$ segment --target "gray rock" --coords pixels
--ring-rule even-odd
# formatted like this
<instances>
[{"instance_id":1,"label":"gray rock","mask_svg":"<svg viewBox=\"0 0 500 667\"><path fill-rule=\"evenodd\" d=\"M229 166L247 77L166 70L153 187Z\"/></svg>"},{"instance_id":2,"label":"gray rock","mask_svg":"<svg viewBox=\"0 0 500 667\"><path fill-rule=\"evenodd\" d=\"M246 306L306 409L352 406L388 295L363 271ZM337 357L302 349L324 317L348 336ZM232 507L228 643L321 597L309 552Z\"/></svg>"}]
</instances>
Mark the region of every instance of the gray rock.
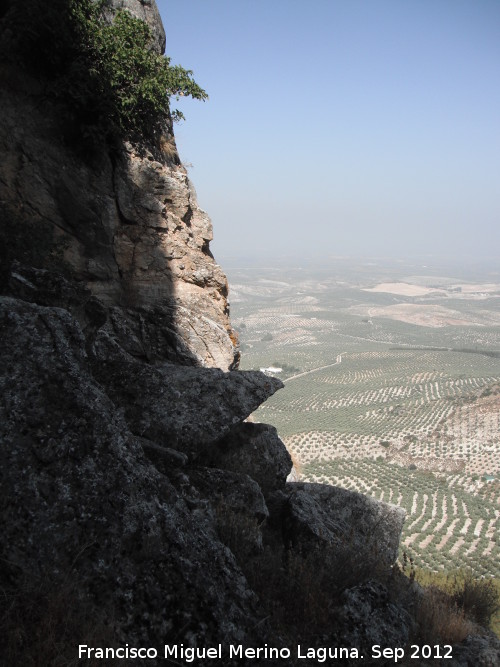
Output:
<instances>
[{"instance_id":1,"label":"gray rock","mask_svg":"<svg viewBox=\"0 0 500 667\"><path fill-rule=\"evenodd\" d=\"M57 307L70 311L81 323L87 303L92 297L91 291L83 284L67 279L59 273L23 265L14 260L8 275L8 286L10 296L40 305ZM101 324L105 321L106 317L102 317Z\"/></svg>"},{"instance_id":2,"label":"gray rock","mask_svg":"<svg viewBox=\"0 0 500 667\"><path fill-rule=\"evenodd\" d=\"M232 472L211 468L198 468L188 472L191 483L206 496L210 495L212 501L219 501L236 512L254 517L260 524L270 515L259 485L247 475L242 473Z\"/></svg>"},{"instance_id":3,"label":"gray rock","mask_svg":"<svg viewBox=\"0 0 500 667\"><path fill-rule=\"evenodd\" d=\"M135 308L125 308L117 306L108 306L100 299L93 295L90 289L82 282L63 277L59 272L25 266L14 260L7 278L9 295L42 305L65 308L75 317L82 328L94 356L101 359L129 360L138 359L150 362L167 361L189 365L204 365L204 360L189 347L192 342L186 338L184 331L176 326L176 309L174 304L160 306ZM197 338L193 344L198 345Z\"/></svg>"},{"instance_id":4,"label":"gray rock","mask_svg":"<svg viewBox=\"0 0 500 667\"><path fill-rule=\"evenodd\" d=\"M78 593L85 602L85 614L97 617L104 613L113 618L117 640L135 645L160 646L169 642L204 645L225 641L245 642L262 641L255 600L231 553L219 542L212 511L200 509L193 512L166 475L160 474L143 453L143 447L131 434L120 412L92 376L82 331L68 312L60 308L46 307L0 296L0 331L2 338L0 353L0 511L2 526L0 586L5 590L17 584L35 592L43 581L57 591L65 580L78 580ZM76 615L79 597L66 601L68 615ZM72 652L79 637L73 637Z\"/></svg>"},{"instance_id":5,"label":"gray rock","mask_svg":"<svg viewBox=\"0 0 500 667\"><path fill-rule=\"evenodd\" d=\"M238 371L224 372L218 369L206 369L165 364L155 366L124 360L108 362L99 360L95 365L94 373L116 405L123 409L125 418L133 434L155 441L162 446L181 450L188 454L193 455L211 445L228 433L232 426L242 421L282 385L281 381L267 376L259 371Z\"/></svg>"},{"instance_id":6,"label":"gray rock","mask_svg":"<svg viewBox=\"0 0 500 667\"><path fill-rule=\"evenodd\" d=\"M368 657L371 653L371 646L378 645L384 647L405 647L408 641L412 624L410 615L403 607L392 602L386 585L378 581L370 580L364 583L345 591L336 615L337 631L342 633L342 637L346 644L361 649ZM367 660L367 664L380 665L380 659L374 659L373 663Z\"/></svg>"},{"instance_id":7,"label":"gray rock","mask_svg":"<svg viewBox=\"0 0 500 667\"><path fill-rule=\"evenodd\" d=\"M231 549L238 561L245 559L250 555L260 551L263 547L261 526L269 514L264 498L258 484L247 475L240 473L207 468L201 468L189 472L189 479L202 496L209 501L214 509L220 537L225 544Z\"/></svg>"},{"instance_id":8,"label":"gray rock","mask_svg":"<svg viewBox=\"0 0 500 667\"><path fill-rule=\"evenodd\" d=\"M227 470L246 473L259 484L264 494L271 493L284 486L292 465L291 458L285 446L279 437L275 428L266 424L246 422L237 425L221 440L206 452L206 457L207 464Z\"/></svg>"},{"instance_id":9,"label":"gray rock","mask_svg":"<svg viewBox=\"0 0 500 667\"><path fill-rule=\"evenodd\" d=\"M381 502L358 493L327 485L299 483L290 483L287 487L287 502L283 515L285 539L306 550L319 545L330 545L332 557L342 554L347 561L345 565L349 568L349 560L361 569L366 569L367 573L378 566L385 568L393 564L396 560L401 532L405 516L404 510L395 506Z\"/></svg>"},{"instance_id":10,"label":"gray rock","mask_svg":"<svg viewBox=\"0 0 500 667\"><path fill-rule=\"evenodd\" d=\"M153 442L144 438L132 436L133 441L141 446L148 459L153 462L157 470L168 476L172 474L172 470L185 467L188 462L188 457L183 453L175 450L160 446Z\"/></svg>"},{"instance_id":11,"label":"gray rock","mask_svg":"<svg viewBox=\"0 0 500 667\"><path fill-rule=\"evenodd\" d=\"M126 308L113 306L109 310L109 318L101 331L109 337L125 351L133 357L156 362L163 360L178 364L203 366L210 365L221 367L225 370L232 369L233 361L228 365L228 354L233 354L232 345L227 336L227 332L212 324L205 322L198 311L190 311L177 305L175 300L166 297L156 304ZM104 356L113 354L111 349L106 345ZM208 356L212 360L213 364L207 364ZM204 331L208 327L210 332Z\"/></svg>"},{"instance_id":12,"label":"gray rock","mask_svg":"<svg viewBox=\"0 0 500 667\"><path fill-rule=\"evenodd\" d=\"M468 636L462 644L453 646L453 658L450 660L442 660L441 665L449 665L449 667L500 667L500 640L491 633L486 635Z\"/></svg>"},{"instance_id":13,"label":"gray rock","mask_svg":"<svg viewBox=\"0 0 500 667\"><path fill-rule=\"evenodd\" d=\"M95 376L106 389L117 405L122 407L130 427L136 436L160 442L163 447L197 452L223 437L236 424L242 421L282 385L281 381L257 371L238 371L224 372L218 369L189 368L166 363L154 366L142 361L156 361L167 358L188 363L194 363L188 349L180 344L178 338L169 326L169 316L159 309L140 308L136 310L108 307L84 286L47 270L29 268L14 262L9 281L10 292L23 299L69 310L77 318L87 338L83 345L89 353Z\"/></svg>"}]
</instances>

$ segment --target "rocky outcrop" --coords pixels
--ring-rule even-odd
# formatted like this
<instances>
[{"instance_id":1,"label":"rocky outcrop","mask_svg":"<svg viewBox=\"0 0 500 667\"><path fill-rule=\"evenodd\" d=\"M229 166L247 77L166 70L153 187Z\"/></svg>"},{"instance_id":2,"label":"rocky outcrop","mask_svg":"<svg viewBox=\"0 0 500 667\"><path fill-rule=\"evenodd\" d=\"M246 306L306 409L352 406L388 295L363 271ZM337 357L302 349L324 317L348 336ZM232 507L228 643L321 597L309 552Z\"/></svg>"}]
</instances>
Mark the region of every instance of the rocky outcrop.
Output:
<instances>
[{"instance_id":1,"label":"rocky outcrop","mask_svg":"<svg viewBox=\"0 0 500 667\"><path fill-rule=\"evenodd\" d=\"M331 525L342 525L343 533L364 540L364 531L357 535L358 524L377 530L382 516L387 529L392 509L328 487L301 485L285 485L292 461L272 426L243 422L249 412L281 386L280 381L261 373L185 367L133 357L116 342L109 343L106 307L85 287L44 270L27 269L16 263L9 281L12 295L0 297L0 386L1 392L0 509L4 536L0 558L6 564L0 583L8 590L19 581L29 588L48 581L56 591L67 578L78 581L78 598L65 603L92 615L102 613L111 616L113 641L159 646L170 641L190 645L242 643L248 646L278 641L251 582L267 562L268 544L284 557L288 548L296 548L297 554L316 551L327 567L339 565L325 546L338 548L343 536L329 540ZM397 542L398 515L388 536L378 535L385 551ZM357 574L347 550L342 550L345 565Z\"/></svg>"},{"instance_id":2,"label":"rocky outcrop","mask_svg":"<svg viewBox=\"0 0 500 667\"><path fill-rule=\"evenodd\" d=\"M224 372L218 369L207 369L189 368L165 364L155 368L138 362L115 362L98 359L94 373L97 379L107 387L108 394L117 406L121 408L133 433L155 441L171 448L194 454L206 448L228 433L232 425L242 421L282 385L280 381L272 380L258 371Z\"/></svg>"},{"instance_id":3,"label":"rocky outcrop","mask_svg":"<svg viewBox=\"0 0 500 667\"><path fill-rule=\"evenodd\" d=\"M128 144L110 151L105 145L87 160L65 142L61 126L60 110L43 97L43 85L7 67L2 71L0 142L0 202L4 228L2 243L17 246L23 258L29 248L28 260L41 268L54 267L56 262L69 275L83 282L114 313L109 324L119 330L133 332L136 347L145 355L149 349L161 359L169 359L179 363L230 369L238 364L236 338L229 321L227 279L213 258L209 246L212 236L211 220L198 205L195 192L184 167L180 164L170 124L166 124L161 149L155 150ZM157 13L156 5L137 2L115 4L133 4L155 17ZM150 342L161 337L169 338L169 352Z\"/></svg>"},{"instance_id":4,"label":"rocky outcrop","mask_svg":"<svg viewBox=\"0 0 500 667\"><path fill-rule=\"evenodd\" d=\"M123 640L153 646L170 641L187 641L195 635L199 643L218 641L256 641L245 628L258 625L260 618L254 597L231 553L219 542L210 506L193 503L194 489L177 488L167 474L161 474L145 455L140 440L135 439L121 413L92 376L82 331L67 311L4 297L0 299L0 328L3 341L0 358L2 445L0 455L3 586L21 577L35 583L50 580L56 587L65 578L79 576L79 595L92 598L97 609L104 604L114 618ZM262 497L257 507L262 519L266 512ZM175 482L176 460L170 462L170 475ZM253 481L253 494L258 499L259 489ZM211 477L204 475L204 490Z\"/></svg>"}]
</instances>

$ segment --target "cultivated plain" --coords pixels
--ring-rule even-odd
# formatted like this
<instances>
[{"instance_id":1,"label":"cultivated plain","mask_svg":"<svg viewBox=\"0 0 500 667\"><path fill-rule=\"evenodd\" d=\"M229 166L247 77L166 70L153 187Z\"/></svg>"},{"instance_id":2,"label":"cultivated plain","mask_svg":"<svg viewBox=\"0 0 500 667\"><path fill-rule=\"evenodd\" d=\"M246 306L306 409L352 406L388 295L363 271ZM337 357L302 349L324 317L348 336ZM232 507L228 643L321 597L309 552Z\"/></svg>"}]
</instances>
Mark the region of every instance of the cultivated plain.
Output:
<instances>
[{"instance_id":1,"label":"cultivated plain","mask_svg":"<svg viewBox=\"0 0 500 667\"><path fill-rule=\"evenodd\" d=\"M274 266L225 262L229 278L232 321L240 336L243 369L260 368L283 379L285 386L252 416L255 420L274 424L297 464L296 474L304 481L328 483L352 489L403 507L408 512L400 547L418 568L442 572L470 566L477 575L500 577L500 273L494 266L405 261L359 260L335 257L323 261L273 262Z\"/></svg>"}]
</instances>

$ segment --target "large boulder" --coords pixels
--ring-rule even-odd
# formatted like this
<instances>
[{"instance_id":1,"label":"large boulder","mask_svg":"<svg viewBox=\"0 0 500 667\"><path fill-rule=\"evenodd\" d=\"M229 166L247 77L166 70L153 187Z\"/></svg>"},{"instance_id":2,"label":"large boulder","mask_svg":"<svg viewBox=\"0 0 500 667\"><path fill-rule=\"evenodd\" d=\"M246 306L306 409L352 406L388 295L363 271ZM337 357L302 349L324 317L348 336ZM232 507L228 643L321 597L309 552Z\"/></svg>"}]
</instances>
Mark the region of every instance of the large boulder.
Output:
<instances>
[{"instance_id":1,"label":"large boulder","mask_svg":"<svg viewBox=\"0 0 500 667\"><path fill-rule=\"evenodd\" d=\"M315 548L323 549L335 559L344 558L342 565L349 571L358 567L368 573L379 566L386 569L396 561L405 512L403 509L348 490L327 485L303 483L289 483L286 490L286 502L282 504L281 517L285 540L305 551ZM335 567L339 568L341 563L337 561Z\"/></svg>"}]
</instances>

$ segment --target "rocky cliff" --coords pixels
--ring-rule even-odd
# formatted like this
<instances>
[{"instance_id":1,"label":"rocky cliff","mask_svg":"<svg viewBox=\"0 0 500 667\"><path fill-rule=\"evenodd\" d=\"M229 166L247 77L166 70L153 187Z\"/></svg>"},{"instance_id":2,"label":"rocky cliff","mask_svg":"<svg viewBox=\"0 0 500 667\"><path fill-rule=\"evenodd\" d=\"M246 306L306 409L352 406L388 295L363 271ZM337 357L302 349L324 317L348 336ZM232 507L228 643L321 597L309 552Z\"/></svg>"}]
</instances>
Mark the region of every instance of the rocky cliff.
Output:
<instances>
[{"instance_id":1,"label":"rocky cliff","mask_svg":"<svg viewBox=\"0 0 500 667\"><path fill-rule=\"evenodd\" d=\"M369 658L372 645L403 647L420 631L417 615L422 593L394 567L404 515L398 508L334 487L285 482L292 466L290 458L274 427L245 421L282 383L259 372L237 371L237 344L229 322L226 278L210 253L211 221L201 209L176 151L171 122L167 122L161 147L124 143L84 159L64 141L58 109L43 95L43 84L10 64L2 69L0 196L4 264L2 268L0 375L1 392L0 507L2 526L0 585L2 595L0 665L187 665L194 650L197 665L317 664L325 647L344 647L343 659L329 658L327 664L392 664L393 659ZM460 646L446 665L498 664L498 645L485 635ZM154 0L117 0L106 4L109 20L116 8L125 7L150 24L156 50L164 48L164 34ZM148 647L149 655L104 659L78 647L117 648ZM202 653L221 644L221 658ZM300 658L297 644L314 652ZM262 649L258 661L251 649Z\"/></svg>"},{"instance_id":2,"label":"rocky cliff","mask_svg":"<svg viewBox=\"0 0 500 667\"><path fill-rule=\"evenodd\" d=\"M0 164L0 200L4 217L12 228L8 241L17 234L20 246L29 244L32 229L38 237L39 248L38 265L51 264L56 251L70 276L86 284L110 312L109 326L133 355L158 360L168 359L183 363L227 369L236 367L238 362L237 342L228 318L227 279L211 254L212 225L208 215L198 205L194 189L177 154L171 121L166 121L160 147L155 148L128 144L112 151L105 145L94 153L91 160L82 158L64 139L60 106L53 105L46 94L43 82L18 71L11 63L2 71L0 146L3 158ZM136 0L117 0L108 4L108 14L124 6L151 25L156 49L164 50L164 32L155 3ZM21 233L28 223L29 229L26 239Z\"/></svg>"}]
</instances>

